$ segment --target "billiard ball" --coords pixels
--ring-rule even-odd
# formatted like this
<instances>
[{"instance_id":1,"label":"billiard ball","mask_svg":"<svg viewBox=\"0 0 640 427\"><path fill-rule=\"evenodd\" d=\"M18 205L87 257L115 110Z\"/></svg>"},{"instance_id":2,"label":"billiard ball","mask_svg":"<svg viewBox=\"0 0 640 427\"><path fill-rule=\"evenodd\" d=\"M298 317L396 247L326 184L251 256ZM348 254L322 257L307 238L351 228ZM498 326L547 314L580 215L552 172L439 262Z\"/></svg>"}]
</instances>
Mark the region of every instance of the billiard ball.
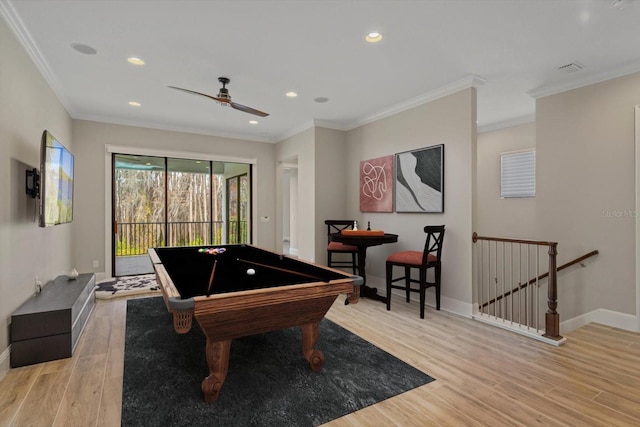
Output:
<instances>
[{"instance_id":1,"label":"billiard ball","mask_svg":"<svg viewBox=\"0 0 640 427\"><path fill-rule=\"evenodd\" d=\"M247 268L246 274L250 276L254 275L255 274L255 270L253 268L249 268L248 270Z\"/></svg>"}]
</instances>

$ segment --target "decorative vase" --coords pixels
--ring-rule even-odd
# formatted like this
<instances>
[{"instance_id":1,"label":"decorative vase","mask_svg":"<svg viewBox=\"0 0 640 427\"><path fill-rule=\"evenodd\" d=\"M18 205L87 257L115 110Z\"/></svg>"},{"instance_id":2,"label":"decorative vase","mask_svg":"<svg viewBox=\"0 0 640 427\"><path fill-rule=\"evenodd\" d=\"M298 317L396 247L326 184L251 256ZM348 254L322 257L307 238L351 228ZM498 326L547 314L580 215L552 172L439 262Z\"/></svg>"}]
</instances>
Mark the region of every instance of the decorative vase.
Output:
<instances>
[{"instance_id":1,"label":"decorative vase","mask_svg":"<svg viewBox=\"0 0 640 427\"><path fill-rule=\"evenodd\" d=\"M74 268L68 272L67 275L68 279L72 280L77 278L79 275L78 271Z\"/></svg>"}]
</instances>

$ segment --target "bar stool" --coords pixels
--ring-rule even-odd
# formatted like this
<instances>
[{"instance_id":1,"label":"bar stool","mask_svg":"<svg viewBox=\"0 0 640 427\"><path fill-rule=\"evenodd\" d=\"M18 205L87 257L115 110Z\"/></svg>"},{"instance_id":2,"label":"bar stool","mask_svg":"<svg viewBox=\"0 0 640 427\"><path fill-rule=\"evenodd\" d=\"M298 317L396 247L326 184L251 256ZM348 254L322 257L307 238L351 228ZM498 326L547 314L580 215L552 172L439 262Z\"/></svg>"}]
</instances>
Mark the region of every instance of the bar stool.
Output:
<instances>
[{"instance_id":1,"label":"bar stool","mask_svg":"<svg viewBox=\"0 0 640 427\"><path fill-rule=\"evenodd\" d=\"M345 244L331 241L329 236L330 234L339 233L345 229L353 229L354 220L325 220L325 224L327 225L327 236L328 240L327 253L327 267L347 268L351 268L354 275L357 274L357 261L356 257L359 249L355 246ZM351 254L351 260L339 259L333 259L334 254Z\"/></svg>"},{"instance_id":2,"label":"bar stool","mask_svg":"<svg viewBox=\"0 0 640 427\"><path fill-rule=\"evenodd\" d=\"M387 310L390 310L391 296L391 288L404 289L406 293L406 301L410 303L410 292L418 292L420 295L420 317L424 319L425 293L427 288L431 287L435 287L436 299L436 309L440 311L441 267L441 259L442 247L445 230L445 225L439 226L425 226L423 231L427 234L425 246L423 251L403 251L394 253L388 256L386 263L386 286ZM393 266L404 267L404 276L395 278L392 278ZM427 272L429 268L434 268L434 282L427 281ZM411 268L419 269L419 279L411 279ZM404 279L404 285L393 285L393 283ZM419 283L419 288L411 288L412 283Z\"/></svg>"}]
</instances>

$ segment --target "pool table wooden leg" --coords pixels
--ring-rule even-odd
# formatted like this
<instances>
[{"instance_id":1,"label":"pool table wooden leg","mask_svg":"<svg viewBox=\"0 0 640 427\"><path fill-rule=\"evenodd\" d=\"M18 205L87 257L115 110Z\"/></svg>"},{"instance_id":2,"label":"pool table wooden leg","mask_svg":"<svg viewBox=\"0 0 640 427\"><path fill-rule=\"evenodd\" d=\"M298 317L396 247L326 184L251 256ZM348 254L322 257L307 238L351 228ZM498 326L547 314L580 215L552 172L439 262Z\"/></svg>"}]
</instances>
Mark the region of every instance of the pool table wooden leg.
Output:
<instances>
[{"instance_id":1,"label":"pool table wooden leg","mask_svg":"<svg viewBox=\"0 0 640 427\"><path fill-rule=\"evenodd\" d=\"M228 369L231 340L232 339L214 342L207 338L206 347L206 358L209 369L209 376L202 381L201 388L204 394L206 403L213 402L218 399L221 389L227 375Z\"/></svg>"},{"instance_id":2,"label":"pool table wooden leg","mask_svg":"<svg viewBox=\"0 0 640 427\"><path fill-rule=\"evenodd\" d=\"M302 335L302 344L304 357L309 363L311 370L315 372L321 371L324 359L324 356L322 352L313 348L319 337L319 323L316 322L303 325L301 325Z\"/></svg>"},{"instance_id":3,"label":"pool table wooden leg","mask_svg":"<svg viewBox=\"0 0 640 427\"><path fill-rule=\"evenodd\" d=\"M353 292L347 295L347 299L345 303L354 304L358 302L359 301L360 293L360 286L355 286L354 284L353 288Z\"/></svg>"}]
</instances>

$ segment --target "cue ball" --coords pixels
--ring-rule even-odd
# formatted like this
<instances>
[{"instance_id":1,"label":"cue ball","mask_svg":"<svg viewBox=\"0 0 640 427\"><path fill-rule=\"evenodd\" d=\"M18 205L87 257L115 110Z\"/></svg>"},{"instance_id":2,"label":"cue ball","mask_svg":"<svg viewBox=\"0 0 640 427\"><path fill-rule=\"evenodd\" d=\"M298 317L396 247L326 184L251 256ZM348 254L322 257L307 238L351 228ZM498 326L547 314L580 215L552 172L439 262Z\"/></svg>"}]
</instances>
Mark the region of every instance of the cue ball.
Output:
<instances>
[{"instance_id":1,"label":"cue ball","mask_svg":"<svg viewBox=\"0 0 640 427\"><path fill-rule=\"evenodd\" d=\"M250 276L254 275L255 274L255 270L253 268L249 268L248 270L247 268L246 274Z\"/></svg>"}]
</instances>

